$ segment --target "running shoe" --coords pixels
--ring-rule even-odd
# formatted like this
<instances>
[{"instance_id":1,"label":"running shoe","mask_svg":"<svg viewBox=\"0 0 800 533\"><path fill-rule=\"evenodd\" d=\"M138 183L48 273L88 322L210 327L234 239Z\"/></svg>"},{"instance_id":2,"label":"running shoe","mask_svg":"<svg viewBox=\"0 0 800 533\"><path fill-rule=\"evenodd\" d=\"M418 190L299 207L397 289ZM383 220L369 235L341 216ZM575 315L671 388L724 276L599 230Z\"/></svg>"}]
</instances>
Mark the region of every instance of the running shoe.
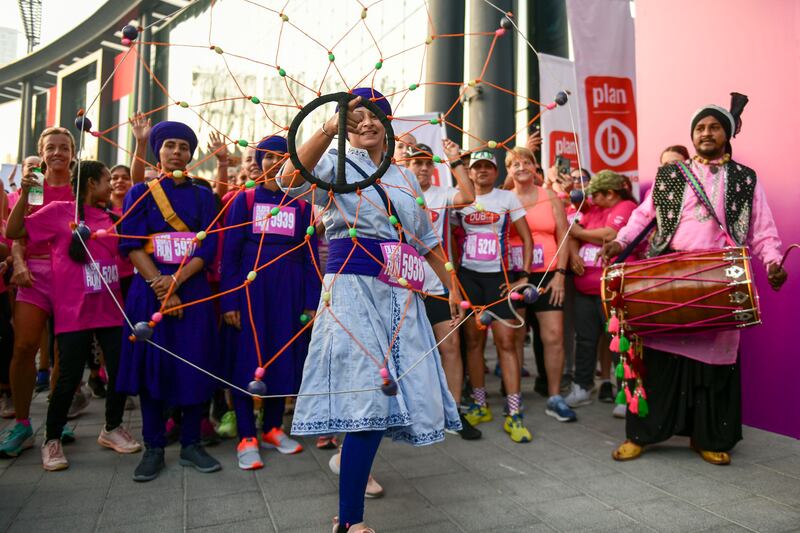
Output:
<instances>
[{"instance_id":1,"label":"running shoe","mask_svg":"<svg viewBox=\"0 0 800 533\"><path fill-rule=\"evenodd\" d=\"M139 407L138 406L135 397L131 396L127 396L125 405L124 410L128 411L135 410Z\"/></svg>"},{"instance_id":2,"label":"running shoe","mask_svg":"<svg viewBox=\"0 0 800 533\"><path fill-rule=\"evenodd\" d=\"M612 383L609 381L603 381L600 386L598 394L598 401L605 403L613 403L615 400L615 396Z\"/></svg>"},{"instance_id":3,"label":"running shoe","mask_svg":"<svg viewBox=\"0 0 800 533\"><path fill-rule=\"evenodd\" d=\"M241 439L237 447L238 468L245 470L255 470L263 468L264 464L260 456L258 440L254 437Z\"/></svg>"},{"instance_id":4,"label":"running shoe","mask_svg":"<svg viewBox=\"0 0 800 533\"><path fill-rule=\"evenodd\" d=\"M365 491L365 498L370 499L377 499L383 497L384 493L383 487L370 475L368 478L368 482Z\"/></svg>"},{"instance_id":5,"label":"running shoe","mask_svg":"<svg viewBox=\"0 0 800 533\"><path fill-rule=\"evenodd\" d=\"M573 382L571 391L565 399L568 406L573 408L590 404L592 403L591 394L591 390L584 389L576 383Z\"/></svg>"},{"instance_id":6,"label":"running shoe","mask_svg":"<svg viewBox=\"0 0 800 533\"><path fill-rule=\"evenodd\" d=\"M626 404L616 404L612 411L612 416L616 418L624 419L626 418L627 406Z\"/></svg>"},{"instance_id":7,"label":"running shoe","mask_svg":"<svg viewBox=\"0 0 800 533\"><path fill-rule=\"evenodd\" d=\"M2 436L2 441L0 441L0 457L16 457L24 450L33 447L34 441L34 435L30 424L24 424L17 422L11 430L6 430Z\"/></svg>"},{"instance_id":8,"label":"running shoe","mask_svg":"<svg viewBox=\"0 0 800 533\"><path fill-rule=\"evenodd\" d=\"M559 395L556 395L549 398L546 404L545 414L554 418L560 422L573 422L577 420L577 415L566 403L564 399Z\"/></svg>"},{"instance_id":9,"label":"running shoe","mask_svg":"<svg viewBox=\"0 0 800 533\"><path fill-rule=\"evenodd\" d=\"M514 414L505 418L504 429L509 435L512 441L519 443L526 443L532 441L532 436L530 432L523 424L522 414Z\"/></svg>"},{"instance_id":10,"label":"running shoe","mask_svg":"<svg viewBox=\"0 0 800 533\"><path fill-rule=\"evenodd\" d=\"M62 444L70 444L75 442L76 440L75 434L73 428L69 427L70 426L65 425L62 430L61 440Z\"/></svg>"},{"instance_id":11,"label":"running shoe","mask_svg":"<svg viewBox=\"0 0 800 533\"><path fill-rule=\"evenodd\" d=\"M98 444L104 447L109 448L121 454L130 454L140 452L143 446L133 438L130 434L122 425L110 431L106 431L105 425L101 430L97 440Z\"/></svg>"},{"instance_id":12,"label":"running shoe","mask_svg":"<svg viewBox=\"0 0 800 533\"><path fill-rule=\"evenodd\" d=\"M262 433L261 442L261 446L268 449L276 449L283 454L295 454L303 451L303 446L298 442L292 439L285 434L281 428L274 428L268 432Z\"/></svg>"},{"instance_id":13,"label":"running shoe","mask_svg":"<svg viewBox=\"0 0 800 533\"><path fill-rule=\"evenodd\" d=\"M82 385L80 389L75 393L67 415L67 419L72 419L76 418L85 412L89 405L91 397L91 393L87 394Z\"/></svg>"},{"instance_id":14,"label":"running shoe","mask_svg":"<svg viewBox=\"0 0 800 533\"><path fill-rule=\"evenodd\" d=\"M49 390L50 386L50 370L49 369L45 370L38 370L37 374L35 386L35 392L41 392Z\"/></svg>"},{"instance_id":15,"label":"running shoe","mask_svg":"<svg viewBox=\"0 0 800 533\"><path fill-rule=\"evenodd\" d=\"M45 471L57 471L67 469L69 464L63 452L62 444L60 439L52 439L42 444L41 448L42 464Z\"/></svg>"},{"instance_id":16,"label":"running shoe","mask_svg":"<svg viewBox=\"0 0 800 533\"><path fill-rule=\"evenodd\" d=\"M90 376L87 383L90 390L93 398L105 398L107 394L106 388L105 384L99 375L95 376Z\"/></svg>"},{"instance_id":17,"label":"running shoe","mask_svg":"<svg viewBox=\"0 0 800 533\"><path fill-rule=\"evenodd\" d=\"M164 448L156 448L146 447L145 451L139 463L136 468L132 479L137 482L146 482L154 480L165 466L164 457Z\"/></svg>"},{"instance_id":18,"label":"running shoe","mask_svg":"<svg viewBox=\"0 0 800 533\"><path fill-rule=\"evenodd\" d=\"M466 418L463 414L460 414L460 420L462 425L462 429L457 432L463 440L477 440L481 438L482 432L473 426Z\"/></svg>"},{"instance_id":19,"label":"running shoe","mask_svg":"<svg viewBox=\"0 0 800 533\"><path fill-rule=\"evenodd\" d=\"M338 442L336 436L325 435L318 437L316 445L317 449L334 449L338 447Z\"/></svg>"},{"instance_id":20,"label":"running shoe","mask_svg":"<svg viewBox=\"0 0 800 533\"><path fill-rule=\"evenodd\" d=\"M481 423L490 422L493 418L491 411L487 405L481 405L474 402L463 416L472 426L476 426Z\"/></svg>"},{"instance_id":21,"label":"running shoe","mask_svg":"<svg viewBox=\"0 0 800 533\"><path fill-rule=\"evenodd\" d=\"M11 419L15 418L16 414L12 396L5 395L0 397L0 417L4 419Z\"/></svg>"},{"instance_id":22,"label":"running shoe","mask_svg":"<svg viewBox=\"0 0 800 533\"><path fill-rule=\"evenodd\" d=\"M206 452L205 448L201 444L197 443L181 448L179 464L182 466L190 466L202 473L210 473L218 471L222 468L220 463L214 458Z\"/></svg>"},{"instance_id":23,"label":"running shoe","mask_svg":"<svg viewBox=\"0 0 800 533\"><path fill-rule=\"evenodd\" d=\"M223 438L234 438L237 434L237 423L236 416L234 411L227 411L223 415L219 424L216 429L218 435Z\"/></svg>"}]
</instances>

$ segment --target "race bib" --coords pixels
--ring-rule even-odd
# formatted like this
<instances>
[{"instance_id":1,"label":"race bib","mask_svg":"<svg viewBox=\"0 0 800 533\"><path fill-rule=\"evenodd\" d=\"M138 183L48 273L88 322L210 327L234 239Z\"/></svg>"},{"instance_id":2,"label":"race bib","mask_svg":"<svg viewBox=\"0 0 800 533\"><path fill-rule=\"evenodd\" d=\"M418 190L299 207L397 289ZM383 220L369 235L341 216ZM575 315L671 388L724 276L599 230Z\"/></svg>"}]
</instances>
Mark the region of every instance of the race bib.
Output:
<instances>
[{"instance_id":1,"label":"race bib","mask_svg":"<svg viewBox=\"0 0 800 533\"><path fill-rule=\"evenodd\" d=\"M158 234L152 237L153 243L154 255L158 262L166 264L180 264L185 256L191 257L195 253L196 246L193 240L196 234L188 232L172 232L168 233Z\"/></svg>"},{"instance_id":2,"label":"race bib","mask_svg":"<svg viewBox=\"0 0 800 533\"><path fill-rule=\"evenodd\" d=\"M422 290L425 278L424 260L412 246L405 243L389 242L380 244L383 257L383 261L386 266L378 276L379 280L396 287L404 287L396 281L402 276L408 283L408 287L418 291Z\"/></svg>"},{"instance_id":3,"label":"race bib","mask_svg":"<svg viewBox=\"0 0 800 533\"><path fill-rule=\"evenodd\" d=\"M84 284L86 293L97 293L105 290L104 280L112 290L119 288L119 274L118 267L115 261L111 260L105 260L97 262L83 265L84 269Z\"/></svg>"},{"instance_id":4,"label":"race bib","mask_svg":"<svg viewBox=\"0 0 800 533\"><path fill-rule=\"evenodd\" d=\"M583 259L585 266L595 266L599 254L602 248L593 244L583 244L579 250L579 256Z\"/></svg>"},{"instance_id":5,"label":"race bib","mask_svg":"<svg viewBox=\"0 0 800 533\"><path fill-rule=\"evenodd\" d=\"M533 247L532 265L531 266L532 270L538 269L544 267L544 250L543 245L539 244L534 244Z\"/></svg>"},{"instance_id":6,"label":"race bib","mask_svg":"<svg viewBox=\"0 0 800 533\"><path fill-rule=\"evenodd\" d=\"M510 249L509 264L509 269L516 272L524 270L523 258L523 254L524 248L522 245L511 245Z\"/></svg>"},{"instance_id":7,"label":"race bib","mask_svg":"<svg viewBox=\"0 0 800 533\"><path fill-rule=\"evenodd\" d=\"M253 214L253 233L260 234L267 233L288 236L294 236L296 222L297 208L293 206L279 206L274 204L264 203L255 203ZM276 215L268 217L271 211L274 207L280 207L280 212Z\"/></svg>"},{"instance_id":8,"label":"race bib","mask_svg":"<svg viewBox=\"0 0 800 533\"><path fill-rule=\"evenodd\" d=\"M499 255L499 242L496 234L492 233L478 233L468 235L465 241L465 255L467 259L478 261L493 261L497 259Z\"/></svg>"}]
</instances>

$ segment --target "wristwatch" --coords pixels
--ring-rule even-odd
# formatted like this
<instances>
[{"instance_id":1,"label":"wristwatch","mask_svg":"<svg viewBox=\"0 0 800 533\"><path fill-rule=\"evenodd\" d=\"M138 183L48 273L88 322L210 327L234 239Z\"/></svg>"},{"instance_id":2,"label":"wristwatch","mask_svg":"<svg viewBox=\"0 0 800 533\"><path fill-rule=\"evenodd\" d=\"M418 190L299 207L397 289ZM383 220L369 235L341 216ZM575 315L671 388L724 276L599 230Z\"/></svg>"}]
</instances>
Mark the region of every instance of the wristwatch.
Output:
<instances>
[{"instance_id":1,"label":"wristwatch","mask_svg":"<svg viewBox=\"0 0 800 533\"><path fill-rule=\"evenodd\" d=\"M449 165L451 169L455 169L457 167L461 165L464 165L464 162L460 159L458 159L454 161Z\"/></svg>"}]
</instances>

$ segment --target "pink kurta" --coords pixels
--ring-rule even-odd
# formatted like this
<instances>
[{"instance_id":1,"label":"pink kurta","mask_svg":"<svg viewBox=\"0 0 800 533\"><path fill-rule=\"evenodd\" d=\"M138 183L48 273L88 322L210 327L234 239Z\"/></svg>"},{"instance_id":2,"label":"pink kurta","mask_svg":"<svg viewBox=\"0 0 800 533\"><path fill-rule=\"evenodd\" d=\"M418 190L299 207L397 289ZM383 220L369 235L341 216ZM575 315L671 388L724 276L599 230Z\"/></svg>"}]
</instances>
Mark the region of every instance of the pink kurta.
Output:
<instances>
[{"instance_id":1,"label":"pink kurta","mask_svg":"<svg viewBox=\"0 0 800 533\"><path fill-rule=\"evenodd\" d=\"M731 364L736 361L740 334L738 330L701 333L689 335L656 335L644 337L643 341L646 346L662 351L679 354L709 364ZM688 185L684 195L683 208L680 221L669 247L677 251L691 251L717 249L727 246L725 235ZM753 257L758 258L766 267L781 260L781 243L770 208L767 203L765 192L759 180L755 185L749 231L746 243ZM727 184L727 173L724 166L715 174L711 173L709 166L692 161L691 168L702 184L714 206L719 219L725 221L724 197ZM637 236L656 215L651 189L643 202L632 214L626 226L618 232L616 241L625 246Z\"/></svg>"}]
</instances>

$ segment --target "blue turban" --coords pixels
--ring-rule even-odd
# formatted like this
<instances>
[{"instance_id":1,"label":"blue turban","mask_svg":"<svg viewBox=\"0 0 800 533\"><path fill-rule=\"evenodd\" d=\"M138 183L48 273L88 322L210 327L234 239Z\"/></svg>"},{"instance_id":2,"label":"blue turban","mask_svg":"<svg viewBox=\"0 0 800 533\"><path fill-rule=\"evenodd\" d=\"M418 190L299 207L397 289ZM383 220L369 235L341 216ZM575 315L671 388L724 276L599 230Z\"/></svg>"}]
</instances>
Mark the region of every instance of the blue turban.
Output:
<instances>
[{"instance_id":1,"label":"blue turban","mask_svg":"<svg viewBox=\"0 0 800 533\"><path fill-rule=\"evenodd\" d=\"M262 163L267 151L282 153L288 153L288 146L286 138L278 136L270 136L260 141L255 152L255 158L260 171L262 168Z\"/></svg>"},{"instance_id":2,"label":"blue turban","mask_svg":"<svg viewBox=\"0 0 800 533\"><path fill-rule=\"evenodd\" d=\"M149 139L150 146L154 154L159 157L160 150L164 141L168 139L178 139L183 140L189 143L190 152L193 156L198 144L198 141L195 133L189 126L183 123L174 121L162 121L152 127Z\"/></svg>"},{"instance_id":3,"label":"blue turban","mask_svg":"<svg viewBox=\"0 0 800 533\"><path fill-rule=\"evenodd\" d=\"M385 115L390 116L392 115L392 108L385 96L375 89L368 87L362 87L351 90L351 93L356 96L361 96L363 100L371 100L382 110Z\"/></svg>"}]
</instances>

